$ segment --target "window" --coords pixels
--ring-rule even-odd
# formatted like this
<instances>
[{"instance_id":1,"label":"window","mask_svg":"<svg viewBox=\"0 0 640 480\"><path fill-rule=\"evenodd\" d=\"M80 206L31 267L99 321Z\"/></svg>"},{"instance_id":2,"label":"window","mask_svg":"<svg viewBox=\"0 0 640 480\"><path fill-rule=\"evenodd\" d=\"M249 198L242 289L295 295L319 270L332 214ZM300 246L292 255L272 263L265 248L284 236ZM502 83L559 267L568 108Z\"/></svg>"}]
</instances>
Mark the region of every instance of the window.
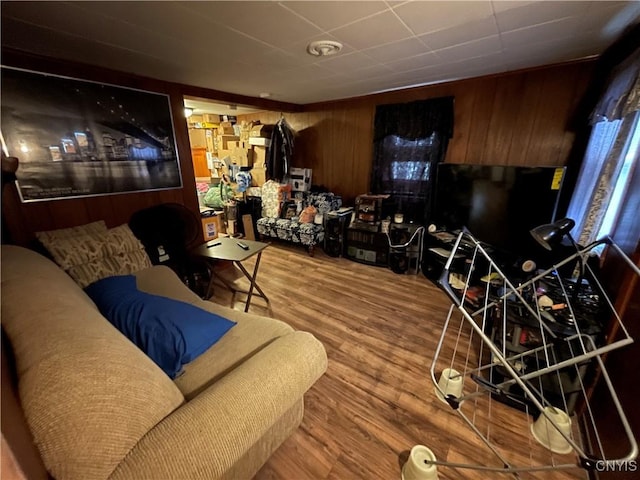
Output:
<instances>
[{"instance_id":1,"label":"window","mask_svg":"<svg viewBox=\"0 0 640 480\"><path fill-rule=\"evenodd\" d=\"M392 195L386 207L392 211L383 212L383 216L402 212L407 220L426 223L430 216L432 190L436 165L444 159L447 143L452 134L453 122L453 97L441 98L401 104L379 106L376 110L374 141L374 155L371 193Z\"/></svg>"},{"instance_id":2,"label":"window","mask_svg":"<svg viewBox=\"0 0 640 480\"><path fill-rule=\"evenodd\" d=\"M618 56L624 52L630 51L610 72L597 104L591 114L591 119L593 126L587 149L569 207L567 216L577 221L574 232L579 244L586 245L606 235L612 234L617 227L624 203L630 195L629 187L639 160L640 146L640 49L632 38L636 37L627 37L624 44L618 44L619 50L609 54Z\"/></svg>"},{"instance_id":3,"label":"window","mask_svg":"<svg viewBox=\"0 0 640 480\"><path fill-rule=\"evenodd\" d=\"M611 233L615 225L635 168L637 168L640 149L640 112L636 111L619 120L601 121L594 126L586 153L568 211L567 216L576 220L575 235L579 244L584 245Z\"/></svg>"}]
</instances>

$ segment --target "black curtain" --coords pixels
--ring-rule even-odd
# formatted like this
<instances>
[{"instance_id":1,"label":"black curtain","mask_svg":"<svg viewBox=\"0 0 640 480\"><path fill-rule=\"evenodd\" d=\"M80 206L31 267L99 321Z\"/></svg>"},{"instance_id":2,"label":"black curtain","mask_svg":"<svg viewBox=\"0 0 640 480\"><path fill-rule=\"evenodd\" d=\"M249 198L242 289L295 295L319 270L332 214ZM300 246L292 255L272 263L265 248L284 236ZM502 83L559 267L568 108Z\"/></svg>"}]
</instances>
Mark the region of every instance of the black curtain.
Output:
<instances>
[{"instance_id":1,"label":"black curtain","mask_svg":"<svg viewBox=\"0 0 640 480\"><path fill-rule=\"evenodd\" d=\"M428 222L431 215L432 194L437 164L444 160L448 143L453 133L454 97L443 97L402 104L382 105L376 108L374 131L374 153L372 173L371 190L373 194L390 194L391 198L386 206L387 214L404 213L405 221L409 220L424 224Z\"/></svg>"}]
</instances>

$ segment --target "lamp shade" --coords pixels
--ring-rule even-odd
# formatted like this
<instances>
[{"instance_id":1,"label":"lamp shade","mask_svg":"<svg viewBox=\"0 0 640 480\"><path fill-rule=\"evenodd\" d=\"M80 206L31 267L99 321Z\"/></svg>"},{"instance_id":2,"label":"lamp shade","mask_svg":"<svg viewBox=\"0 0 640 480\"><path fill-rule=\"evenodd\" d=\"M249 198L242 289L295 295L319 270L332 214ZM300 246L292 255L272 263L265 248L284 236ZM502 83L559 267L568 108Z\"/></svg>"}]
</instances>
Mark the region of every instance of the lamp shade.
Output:
<instances>
[{"instance_id":1,"label":"lamp shade","mask_svg":"<svg viewBox=\"0 0 640 480\"><path fill-rule=\"evenodd\" d=\"M537 242L549 251L552 250L554 244L560 242L563 237L570 232L570 231L575 225L575 220L568 218L564 218L553 223L541 225L529 231L530 233Z\"/></svg>"}]
</instances>

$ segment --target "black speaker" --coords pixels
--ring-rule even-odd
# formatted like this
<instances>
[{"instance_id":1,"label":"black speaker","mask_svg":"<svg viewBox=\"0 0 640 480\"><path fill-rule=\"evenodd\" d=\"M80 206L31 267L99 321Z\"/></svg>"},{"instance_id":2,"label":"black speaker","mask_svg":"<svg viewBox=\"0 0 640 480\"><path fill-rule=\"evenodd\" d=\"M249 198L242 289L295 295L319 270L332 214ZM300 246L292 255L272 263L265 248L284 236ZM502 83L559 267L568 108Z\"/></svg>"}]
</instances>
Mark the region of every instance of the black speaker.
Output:
<instances>
[{"instance_id":1,"label":"black speaker","mask_svg":"<svg viewBox=\"0 0 640 480\"><path fill-rule=\"evenodd\" d=\"M325 253L332 257L340 257L343 253L343 245L342 238L328 238L325 243Z\"/></svg>"},{"instance_id":2,"label":"black speaker","mask_svg":"<svg viewBox=\"0 0 640 480\"><path fill-rule=\"evenodd\" d=\"M388 264L390 269L395 273L402 274L408 273L413 274L417 274L420 268L422 253L422 245L424 228L415 224L391 224L389 231L389 238L391 245Z\"/></svg>"},{"instance_id":3,"label":"black speaker","mask_svg":"<svg viewBox=\"0 0 640 480\"><path fill-rule=\"evenodd\" d=\"M409 268L409 259L407 255L406 249L394 249L389 255L389 267L394 273L403 274L407 272Z\"/></svg>"},{"instance_id":4,"label":"black speaker","mask_svg":"<svg viewBox=\"0 0 640 480\"><path fill-rule=\"evenodd\" d=\"M392 245L401 245L407 243L409 240L411 235L408 227L403 227L394 225L390 227L389 235Z\"/></svg>"},{"instance_id":5,"label":"black speaker","mask_svg":"<svg viewBox=\"0 0 640 480\"><path fill-rule=\"evenodd\" d=\"M325 226L325 242L324 249L326 254L333 257L339 257L344 255L345 247L345 227L346 217L328 217Z\"/></svg>"}]
</instances>

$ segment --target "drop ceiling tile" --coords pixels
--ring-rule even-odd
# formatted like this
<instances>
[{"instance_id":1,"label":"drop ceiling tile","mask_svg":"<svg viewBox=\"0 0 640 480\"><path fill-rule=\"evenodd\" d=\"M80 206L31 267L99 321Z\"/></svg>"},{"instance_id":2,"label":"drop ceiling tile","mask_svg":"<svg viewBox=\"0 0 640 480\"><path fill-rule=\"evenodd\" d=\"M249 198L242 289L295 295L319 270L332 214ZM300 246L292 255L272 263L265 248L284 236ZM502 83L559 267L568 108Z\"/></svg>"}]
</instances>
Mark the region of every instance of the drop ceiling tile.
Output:
<instances>
[{"instance_id":1,"label":"drop ceiling tile","mask_svg":"<svg viewBox=\"0 0 640 480\"><path fill-rule=\"evenodd\" d=\"M405 39L411 36L411 32L401 23L393 13L389 12L384 12L353 23L348 26L337 29L330 32L341 42L347 44L357 49L361 49L385 44Z\"/></svg>"},{"instance_id":2,"label":"drop ceiling tile","mask_svg":"<svg viewBox=\"0 0 640 480\"><path fill-rule=\"evenodd\" d=\"M46 2L36 9L30 16L30 21L39 24L50 22L64 24L65 34L77 37L77 43L88 43L84 48L98 48L98 44L102 44L106 48L112 47L137 52L140 57L145 56L159 58L165 58L169 61L195 62L205 54L206 50L198 45L193 46L158 35L155 31L139 28L114 18L101 15L90 15L79 5L64 4L58 5ZM52 38L58 37L60 33L52 34ZM20 8L13 11L19 15Z\"/></svg>"},{"instance_id":3,"label":"drop ceiling tile","mask_svg":"<svg viewBox=\"0 0 640 480\"><path fill-rule=\"evenodd\" d=\"M118 28L118 22L112 19L101 16L97 17L90 17L85 20L82 15L78 14L82 11L72 4L64 4L58 5L53 2L44 2L39 5L35 5L31 2L11 2L8 4L2 3L2 10L3 16L9 16L16 19L25 19L30 23L41 26L48 26L50 23L64 25L65 29L65 33L83 37L88 37L94 35L104 38L106 32L112 32Z\"/></svg>"},{"instance_id":4,"label":"drop ceiling tile","mask_svg":"<svg viewBox=\"0 0 640 480\"><path fill-rule=\"evenodd\" d=\"M463 72L472 70L475 71L479 69L485 69L488 71L495 69L499 70L505 66L504 56L502 52L498 52L492 54L480 56L463 60L458 62L453 62L442 66L442 71L447 72Z\"/></svg>"},{"instance_id":5,"label":"drop ceiling tile","mask_svg":"<svg viewBox=\"0 0 640 480\"><path fill-rule=\"evenodd\" d=\"M82 41L76 36L64 34L57 35L55 43L51 41L51 32L43 28L23 22L3 19L2 28L2 45L36 51L45 56L96 65L111 69L120 70L142 75L169 80L168 73L173 72L179 65L174 64L164 57L158 58L142 55L138 52L94 42L89 43Z\"/></svg>"},{"instance_id":6,"label":"drop ceiling tile","mask_svg":"<svg viewBox=\"0 0 640 480\"><path fill-rule=\"evenodd\" d=\"M554 63L563 60L569 60L589 57L595 53L602 50L602 45L599 39L589 35L587 32L574 38L574 42L569 44L565 41L555 39L534 44L514 45L505 48L503 56L505 62L509 65L522 65L522 60L529 60L538 64L545 61L549 63Z\"/></svg>"},{"instance_id":7,"label":"drop ceiling tile","mask_svg":"<svg viewBox=\"0 0 640 480\"><path fill-rule=\"evenodd\" d=\"M358 52L344 55L340 54L324 58L317 58L317 64L334 72L340 72L346 70L355 70L367 67L369 67L378 63L366 54Z\"/></svg>"},{"instance_id":8,"label":"drop ceiling tile","mask_svg":"<svg viewBox=\"0 0 640 480\"><path fill-rule=\"evenodd\" d=\"M497 12L495 15L498 26L501 32L506 32L552 21L567 17L579 16L589 8L592 2L584 1L544 1L518 6L508 10Z\"/></svg>"},{"instance_id":9,"label":"drop ceiling tile","mask_svg":"<svg viewBox=\"0 0 640 480\"><path fill-rule=\"evenodd\" d=\"M418 1L404 4L394 7L394 11L416 35L420 35L430 32L441 30L492 16L493 13L490 2L480 1L457 1L453 2L441 1Z\"/></svg>"},{"instance_id":10,"label":"drop ceiling tile","mask_svg":"<svg viewBox=\"0 0 640 480\"><path fill-rule=\"evenodd\" d=\"M385 63L386 66L394 71L408 71L420 68L436 68L443 63L442 59L436 53L431 52L419 55Z\"/></svg>"},{"instance_id":11,"label":"drop ceiling tile","mask_svg":"<svg viewBox=\"0 0 640 480\"><path fill-rule=\"evenodd\" d=\"M498 34L498 30L495 21L494 17L487 17L476 20L472 20L466 23L453 28L449 28L426 34L419 36L419 39L433 50L436 50L464 43Z\"/></svg>"},{"instance_id":12,"label":"drop ceiling tile","mask_svg":"<svg viewBox=\"0 0 640 480\"><path fill-rule=\"evenodd\" d=\"M502 51L502 44L499 36L497 35L488 37L451 47L436 50L435 53L442 58L444 63L455 62L457 61L480 56L485 56Z\"/></svg>"},{"instance_id":13,"label":"drop ceiling tile","mask_svg":"<svg viewBox=\"0 0 640 480\"><path fill-rule=\"evenodd\" d=\"M502 12L516 8L519 8L530 4L539 3L540 0L534 1L517 0L513 1L501 0L495 0L491 2L494 12L497 13Z\"/></svg>"},{"instance_id":14,"label":"drop ceiling tile","mask_svg":"<svg viewBox=\"0 0 640 480\"><path fill-rule=\"evenodd\" d=\"M428 69L417 69L417 70L401 72L394 72L383 77L376 78L377 81L384 81L388 86L395 87L401 84L410 85L415 83L419 81L423 81L425 77L429 75L428 72L432 73L432 71ZM377 87L382 89L382 86Z\"/></svg>"},{"instance_id":15,"label":"drop ceiling tile","mask_svg":"<svg viewBox=\"0 0 640 480\"><path fill-rule=\"evenodd\" d=\"M344 71L343 74L346 78L353 79L372 78L384 76L385 77L388 75L393 74L393 71L384 65L378 64L355 70Z\"/></svg>"},{"instance_id":16,"label":"drop ceiling tile","mask_svg":"<svg viewBox=\"0 0 640 480\"><path fill-rule=\"evenodd\" d=\"M341 1L286 1L280 3L286 8L288 8L323 30L329 31L356 21L360 19L380 12L388 9L387 5L381 1L353 1L349 2Z\"/></svg>"},{"instance_id":17,"label":"drop ceiling tile","mask_svg":"<svg viewBox=\"0 0 640 480\"><path fill-rule=\"evenodd\" d=\"M363 51L365 53L370 57L382 63L430 52L431 50L415 37L411 37L406 39L380 46L367 49Z\"/></svg>"},{"instance_id":18,"label":"drop ceiling tile","mask_svg":"<svg viewBox=\"0 0 640 480\"><path fill-rule=\"evenodd\" d=\"M554 39L570 38L578 32L579 21L574 17L568 17L559 20L507 32L501 34L502 41L505 48L515 45L521 45L537 43Z\"/></svg>"},{"instance_id":19,"label":"drop ceiling tile","mask_svg":"<svg viewBox=\"0 0 640 480\"><path fill-rule=\"evenodd\" d=\"M132 30L139 35L150 35L156 37L164 37L173 42L178 42L190 45L192 50L210 50L212 45L227 44L227 54L235 54L248 45L240 45L248 39L182 6L184 2L162 2L162 8L149 8L155 4L151 2L102 2L76 2L72 4L85 13L80 17L84 20L93 18L112 19L120 20L122 27L111 29L110 34L112 38L126 40ZM89 28L89 35L93 34L93 29ZM255 39L252 46L255 49Z\"/></svg>"},{"instance_id":20,"label":"drop ceiling tile","mask_svg":"<svg viewBox=\"0 0 640 480\"><path fill-rule=\"evenodd\" d=\"M274 74L273 78L287 79L289 83L308 82L335 76L336 73L321 66L316 64L303 66L292 69L279 71Z\"/></svg>"},{"instance_id":21,"label":"drop ceiling tile","mask_svg":"<svg viewBox=\"0 0 640 480\"><path fill-rule=\"evenodd\" d=\"M252 54L242 55L237 57L240 62L246 66L247 71L250 71L257 66L263 66L265 70L279 70L295 68L300 65L300 60L289 53L276 49L262 51L258 54ZM313 61L309 61L308 64L313 63ZM311 56L309 60L313 60Z\"/></svg>"},{"instance_id":22,"label":"drop ceiling tile","mask_svg":"<svg viewBox=\"0 0 640 480\"><path fill-rule=\"evenodd\" d=\"M274 2L261 1L255 2L247 2L216 1L212 2L185 2L185 7L190 9L220 24L254 38L258 39L271 45L283 48L293 42L304 40L318 34L321 30L287 9Z\"/></svg>"},{"instance_id":23,"label":"drop ceiling tile","mask_svg":"<svg viewBox=\"0 0 640 480\"><path fill-rule=\"evenodd\" d=\"M510 60L506 62L507 68L510 70L515 70L525 68L530 68L548 64L550 63L550 55L547 51L544 55L534 55L526 57L521 56L518 58Z\"/></svg>"},{"instance_id":24,"label":"drop ceiling tile","mask_svg":"<svg viewBox=\"0 0 640 480\"><path fill-rule=\"evenodd\" d=\"M180 6L178 2L163 2L162 8L154 8L154 4L150 2L136 2L92 1L90 2L73 2L73 4L86 12L86 17L94 16L98 14L123 21L132 25L152 30L158 33L175 38L180 38L192 31L197 31L206 27L206 31L215 32L215 24L200 16L194 14ZM61 5L57 1L52 4ZM206 20L206 24L201 23Z\"/></svg>"}]
</instances>

